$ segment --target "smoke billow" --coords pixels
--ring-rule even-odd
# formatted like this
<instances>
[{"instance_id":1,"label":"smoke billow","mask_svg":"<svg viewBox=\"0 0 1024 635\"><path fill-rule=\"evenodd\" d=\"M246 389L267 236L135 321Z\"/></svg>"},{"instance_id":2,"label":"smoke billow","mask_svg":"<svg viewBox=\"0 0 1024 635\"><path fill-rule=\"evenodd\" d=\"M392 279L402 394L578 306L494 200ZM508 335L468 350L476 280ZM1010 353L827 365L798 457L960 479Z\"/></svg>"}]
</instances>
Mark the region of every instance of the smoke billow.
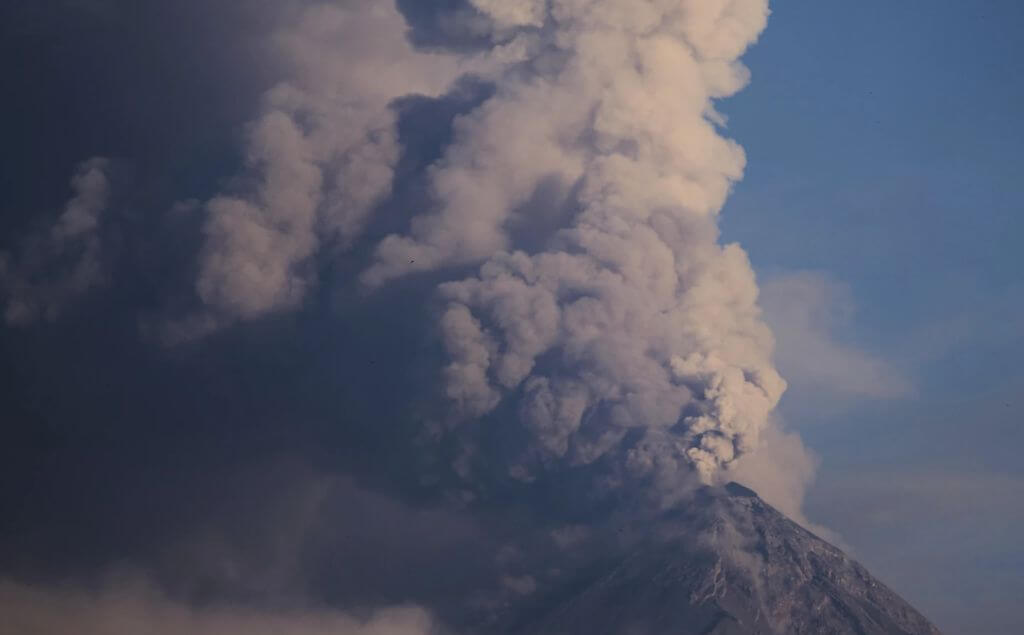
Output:
<instances>
[{"instance_id":1,"label":"smoke billow","mask_svg":"<svg viewBox=\"0 0 1024 635\"><path fill-rule=\"evenodd\" d=\"M288 77L265 93L260 115L249 126L245 153L247 166L232 187L207 202L203 244L195 288L204 310L188 318L168 325L164 336L172 342L197 337L232 323L299 307L318 282L317 257L347 252L363 232L375 208L391 194L395 170L401 154L394 101L407 95L438 97L466 72L485 74L521 57L521 46L502 46L484 55L459 56L452 53L419 51L408 41L406 21L393 3L348 0L305 5L293 22L274 36Z\"/></svg>"},{"instance_id":2,"label":"smoke billow","mask_svg":"<svg viewBox=\"0 0 1024 635\"><path fill-rule=\"evenodd\" d=\"M196 290L205 310L168 328L166 335L171 341L194 337L239 320L298 307L318 280L313 259L321 249L346 250L359 234L375 204L390 193L394 168L400 153L395 126L395 113L387 107L392 100L407 94L438 95L458 74L457 60L450 56L415 51L405 37L405 22L392 4L353 1L306 6L293 24L276 34L276 42L289 69L287 78L265 93L261 114L248 128L246 154L247 168L234 187L205 203L207 215Z\"/></svg>"},{"instance_id":3,"label":"smoke billow","mask_svg":"<svg viewBox=\"0 0 1024 635\"><path fill-rule=\"evenodd\" d=\"M516 400L521 424L530 430L537 443L515 472L529 479L530 466L557 460L583 466L607 458L667 494L696 472L706 482L754 447L786 385L771 364L773 338L760 317L753 271L741 247L719 245L716 216L746 162L741 148L718 133L723 121L712 100L733 94L747 83L747 71L736 60L765 26L768 10L765 0L571 0L503 2L475 1L474 6L489 19L495 44L531 37L530 58L501 76L495 97L458 122L454 142L430 173L434 206L413 218L408 234L387 236L362 279L371 286L421 271L483 262L476 276L443 284L438 291L446 304L440 323L450 360L444 372L447 395L465 421L482 416L507 398ZM566 222L555 228L533 221L536 194L543 187L560 193L542 214L567 209Z\"/></svg>"},{"instance_id":4,"label":"smoke billow","mask_svg":"<svg viewBox=\"0 0 1024 635\"><path fill-rule=\"evenodd\" d=\"M414 94L439 98L467 73L494 84L494 94L454 122L452 140L427 172L429 194L404 231L381 239L359 279L371 291L410 274L435 272L451 278L438 287L440 332L448 357L443 374L452 427L481 418L505 403L533 442L510 460L509 473L528 482L548 466L611 465L615 482L642 482L669 499L694 477L708 483L755 448L786 385L772 365L773 340L757 306L758 290L747 256L738 245L720 245L716 216L745 167L744 151L720 133L724 122L713 101L736 93L749 79L738 58L767 25L767 0L475 0L450 14L447 27L471 34L474 46L423 51L410 44L404 18L394 6L354 1L307 6L278 39L292 68L289 78L266 93L262 113L249 129L246 170L236 185L208 202L196 289L202 310L166 329L169 340L195 337L232 322L300 307L318 280L318 262L344 254L358 239L392 189L401 152L395 99Z\"/></svg>"},{"instance_id":5,"label":"smoke billow","mask_svg":"<svg viewBox=\"0 0 1024 635\"><path fill-rule=\"evenodd\" d=\"M424 633L437 631L434 619L457 625L500 622L507 607L565 584L569 575L650 530L649 518L703 484L736 477L761 487L795 516L814 465L800 442L770 420L786 385L773 366L774 337L762 319L757 281L743 249L721 244L717 214L746 167L743 149L727 138L714 102L740 91L749 77L739 58L767 24L768 0L293 0L275 7L271 56L281 70L255 105L242 142L243 166L204 194L174 190L174 216L184 244L144 259L131 249L103 250L109 205L108 163L97 159L81 166L65 214L9 260L0 253L0 286L9 323L48 319L106 278L107 252L118 252L110 296L148 316L184 272L192 306L158 320L164 344L195 340L246 321L267 323L171 356L90 341L104 358L87 382L74 373L58 375L96 401L91 417L121 424L53 480L91 518L107 508L78 493L77 476L103 465L98 482L115 500L97 526L139 527L141 547L110 538L109 554L140 562L167 596L134 586L108 585L96 593L0 581L0 611L17 606L28 631L136 632L147 623L160 632ZM263 467L294 456L358 484L320 500L320 486ZM161 215L139 215L123 242L142 234L165 246ZM277 602L283 587L345 613ZM362 615L349 608L406 605L431 607ZM38 553L67 538L57 530L39 539ZM37 517L52 525L43 487ZM241 471L237 486L210 487ZM64 408L93 401L63 397ZM121 503L120 482L135 481ZM303 319L267 320L290 311ZM270 598L270 609L243 603ZM276 506L273 486L290 504ZM138 280L115 278L135 268Z\"/></svg>"}]
</instances>

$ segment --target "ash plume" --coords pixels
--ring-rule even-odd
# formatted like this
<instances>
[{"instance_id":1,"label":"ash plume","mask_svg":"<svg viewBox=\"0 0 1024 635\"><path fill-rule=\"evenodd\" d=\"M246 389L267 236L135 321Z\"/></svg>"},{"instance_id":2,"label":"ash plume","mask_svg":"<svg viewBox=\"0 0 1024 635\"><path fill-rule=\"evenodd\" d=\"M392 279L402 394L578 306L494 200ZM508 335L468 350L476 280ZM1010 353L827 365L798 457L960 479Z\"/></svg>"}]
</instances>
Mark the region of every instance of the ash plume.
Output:
<instances>
[{"instance_id":1,"label":"ash plume","mask_svg":"<svg viewBox=\"0 0 1024 635\"><path fill-rule=\"evenodd\" d=\"M310 4L302 8L294 22L279 30L274 39L288 70L286 78L265 93L260 115L249 126L245 151L247 166L235 185L207 202L196 292L204 310L166 327L165 337L172 341L194 338L239 320L253 319L277 311L296 309L318 282L313 259L322 249L346 250L359 235L373 207L389 193L399 152L394 115L387 104L406 93L437 95L458 75L457 60L450 56L415 51L405 37L405 22L390 3L350 2Z\"/></svg>"},{"instance_id":2,"label":"ash plume","mask_svg":"<svg viewBox=\"0 0 1024 635\"><path fill-rule=\"evenodd\" d=\"M468 74L493 86L493 95L454 119L452 137L438 158L424 168L428 196L409 212L408 229L382 237L363 266L347 264L368 292L415 274L432 273L441 307L437 323L448 360L442 361L447 430L465 430L503 405L532 441L506 460L508 474L527 483L551 467L610 466L606 482L639 482L667 501L695 482L711 483L755 448L786 385L772 365L773 339L757 305L758 289L747 255L738 245L720 245L716 216L746 163L742 148L721 134L725 123L713 103L742 89L749 73L737 60L767 25L767 0L524 0L509 2L473 1L450 11L445 24L473 45L424 50L413 45L403 16L394 5L353 1L307 5L277 37L291 74L266 93L261 113L249 128L246 169L234 186L208 201L195 287L200 309L164 329L168 341L194 338L235 322L300 308L319 282L321 263L353 258L354 246L378 239L362 235L392 191L402 150L394 101L409 94L439 100ZM459 473L475 450L467 441Z\"/></svg>"},{"instance_id":3,"label":"ash plume","mask_svg":"<svg viewBox=\"0 0 1024 635\"><path fill-rule=\"evenodd\" d=\"M479 264L477 275L441 284L439 293L445 304L439 324L450 360L444 371L446 394L464 422L478 418L508 399L516 400L519 422L534 436L534 446L513 470L522 478L550 461L584 466L605 458L622 467L626 477L647 480L667 495L696 474L706 483L753 449L786 385L771 364L773 340L757 305L758 290L747 256L738 245L719 245L716 218L733 183L742 176L745 160L742 149L719 133L723 122L712 101L733 94L747 83L747 71L737 60L765 26L769 8L764 0L677 1L573 0L502 2L476 0L473 4L488 21L494 46L529 37L530 57L501 75L494 98L457 122L455 141L431 171L432 207L413 217L408 233L384 238L362 280L373 287L416 272ZM538 209L537 194L543 187L555 191Z\"/></svg>"},{"instance_id":4,"label":"ash plume","mask_svg":"<svg viewBox=\"0 0 1024 635\"><path fill-rule=\"evenodd\" d=\"M170 174L110 188L109 161L82 164L63 216L10 257L0 251L0 300L11 325L49 319L104 282L106 312L64 329L25 329L25 343L6 338L13 358L33 348L22 367L5 370L16 426L5 462L12 520L0 534L0 608L22 631L104 633L524 633L701 631L729 618L757 630L773 603L811 626L824 601L860 596L875 583L772 508L811 528L800 507L817 465L811 453L772 414L787 385L774 366L774 337L761 313L758 281L742 247L722 242L717 218L746 161L714 104L744 88L749 74L739 59L767 25L768 0L274 0L244 5L227 0L145 1L150 19L122 23L134 43L137 23L195 50L186 69L240 41L260 41L256 77L219 87L225 94L247 85L251 111L210 115L184 147L214 148L207 131L238 126L240 156L201 157L185 171L174 153L161 159ZM206 76L195 82L180 103L206 105L214 96ZM854 580L840 595L821 583ZM211 31L193 39L193 26L209 22Z\"/></svg>"},{"instance_id":5,"label":"ash plume","mask_svg":"<svg viewBox=\"0 0 1024 635\"><path fill-rule=\"evenodd\" d=\"M460 56L450 52L418 50L408 41L406 21L393 3L346 0L336 2L298 3L297 16L272 37L287 76L264 94L258 117L248 125L245 149L246 167L228 188L204 204L206 217L195 288L202 310L165 326L164 338L171 342L197 338L233 323L299 308L318 283L317 258L342 255L356 244L377 208L392 192L395 170L401 155L394 101L405 96L439 97L465 72L487 75L522 56L519 45L500 46L484 55Z\"/></svg>"}]
</instances>

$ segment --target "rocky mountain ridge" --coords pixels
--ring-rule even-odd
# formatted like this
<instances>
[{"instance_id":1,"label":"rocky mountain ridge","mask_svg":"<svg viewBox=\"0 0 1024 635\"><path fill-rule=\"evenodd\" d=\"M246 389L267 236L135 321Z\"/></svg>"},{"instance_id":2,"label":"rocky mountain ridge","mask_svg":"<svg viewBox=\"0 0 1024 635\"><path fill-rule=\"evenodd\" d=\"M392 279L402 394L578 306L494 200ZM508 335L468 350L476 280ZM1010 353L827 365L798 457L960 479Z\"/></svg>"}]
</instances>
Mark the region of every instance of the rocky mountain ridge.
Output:
<instances>
[{"instance_id":1,"label":"rocky mountain ridge","mask_svg":"<svg viewBox=\"0 0 1024 635\"><path fill-rule=\"evenodd\" d=\"M594 571L585 573L537 605L511 632L521 635L939 635L939 631L928 620L846 554L784 516L745 487L732 483L720 488L703 488L692 500L663 515L652 527L651 537Z\"/></svg>"}]
</instances>

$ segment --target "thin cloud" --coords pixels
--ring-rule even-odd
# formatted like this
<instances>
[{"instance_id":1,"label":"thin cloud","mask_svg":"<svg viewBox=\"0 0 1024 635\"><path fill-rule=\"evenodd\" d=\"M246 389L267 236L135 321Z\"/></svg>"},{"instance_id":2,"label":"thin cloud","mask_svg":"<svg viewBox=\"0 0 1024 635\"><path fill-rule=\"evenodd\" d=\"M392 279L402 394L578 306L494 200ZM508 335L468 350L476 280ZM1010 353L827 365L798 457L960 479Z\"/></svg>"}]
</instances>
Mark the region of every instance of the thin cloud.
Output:
<instances>
[{"instance_id":1,"label":"thin cloud","mask_svg":"<svg viewBox=\"0 0 1024 635\"><path fill-rule=\"evenodd\" d=\"M914 384L891 360L841 341L839 334L850 326L855 309L852 293L847 286L820 272L798 271L775 276L762 283L761 298L766 320L772 328L778 343L775 357L782 373L793 386L792 396L800 400L804 391L821 391L840 398L894 399L913 394Z\"/></svg>"}]
</instances>

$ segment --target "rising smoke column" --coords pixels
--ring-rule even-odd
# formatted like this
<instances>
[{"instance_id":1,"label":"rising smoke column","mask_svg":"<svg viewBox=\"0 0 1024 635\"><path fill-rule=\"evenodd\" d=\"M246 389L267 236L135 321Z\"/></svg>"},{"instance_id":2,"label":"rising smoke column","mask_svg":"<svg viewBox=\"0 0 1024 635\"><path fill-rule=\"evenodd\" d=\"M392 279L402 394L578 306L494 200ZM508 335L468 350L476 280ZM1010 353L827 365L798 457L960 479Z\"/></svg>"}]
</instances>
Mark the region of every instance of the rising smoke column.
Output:
<instances>
[{"instance_id":1,"label":"rising smoke column","mask_svg":"<svg viewBox=\"0 0 1024 635\"><path fill-rule=\"evenodd\" d=\"M451 18L492 43L490 52L416 51L405 38L405 23L393 4L358 0L311 5L279 38L292 67L290 78L267 93L262 112L250 130L243 184L209 201L196 290L203 308L191 318L171 326L170 339L188 338L234 321L297 308L317 281L316 261L327 251L340 252L357 240L377 205L388 196L399 152L393 100L409 94L440 96L464 72L480 74L497 86L494 96L456 122L453 142L429 171L431 198L412 218L407 233L385 237L361 279L371 289L416 272L477 270L476 276L441 284L441 334L450 359L444 370L445 390L457 420L468 423L510 402L535 443L512 472L525 479L545 464L589 465L601 460L670 494L695 473L708 482L755 447L786 385L772 366L773 337L761 319L754 275L741 247L720 244L716 217L745 164L743 149L719 133L724 122L712 103L741 89L749 77L738 59L767 24L767 0L470 0L472 11L456 11Z\"/></svg>"},{"instance_id":2,"label":"rising smoke column","mask_svg":"<svg viewBox=\"0 0 1024 635\"><path fill-rule=\"evenodd\" d=\"M519 422L531 432L535 448L515 473L529 479L528 466L553 462L583 465L609 459L630 477L650 481L667 496L695 473L707 483L754 447L786 385L771 363L773 338L759 315L757 286L746 253L737 245L720 245L716 218L734 182L742 176L745 158L741 148L718 133L723 122L712 101L736 93L749 79L738 58L764 28L768 13L767 0L472 0L479 13L487 17L496 47L518 38L533 38L530 59L502 75L494 97L457 122L455 140L431 173L434 207L413 218L408 234L386 237L362 279L372 287L413 272L482 263L477 276L444 284L438 290L446 305L439 323L450 361L444 371L446 394L465 423L492 411L502 400L515 399ZM555 182L563 200L549 209L569 209L568 218L536 248L518 244L530 222L535 193Z\"/></svg>"}]
</instances>

